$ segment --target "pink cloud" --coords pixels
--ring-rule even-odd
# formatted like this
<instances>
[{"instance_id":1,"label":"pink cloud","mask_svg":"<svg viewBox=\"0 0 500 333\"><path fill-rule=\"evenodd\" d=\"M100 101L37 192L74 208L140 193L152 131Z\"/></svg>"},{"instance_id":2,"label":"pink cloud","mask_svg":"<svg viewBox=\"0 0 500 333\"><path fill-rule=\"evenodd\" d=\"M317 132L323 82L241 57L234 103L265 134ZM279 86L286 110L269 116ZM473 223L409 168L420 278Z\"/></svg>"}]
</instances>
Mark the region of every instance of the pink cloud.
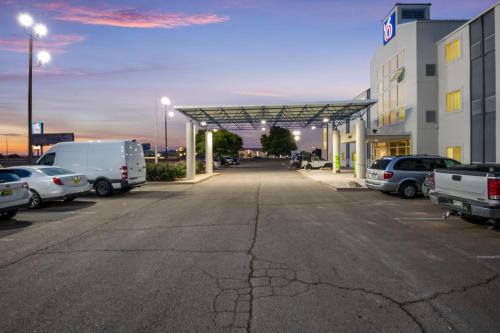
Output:
<instances>
[{"instance_id":1,"label":"pink cloud","mask_svg":"<svg viewBox=\"0 0 500 333\"><path fill-rule=\"evenodd\" d=\"M63 53L67 47L75 43L81 42L85 39L84 36L72 34L65 35L61 34L56 35L52 35L45 40L39 40L35 41L34 48L37 49L46 49L52 53ZM22 38L20 39L0 39L0 50L12 52L27 53L28 49L28 38Z\"/></svg>"},{"instance_id":2,"label":"pink cloud","mask_svg":"<svg viewBox=\"0 0 500 333\"><path fill-rule=\"evenodd\" d=\"M168 28L166 29L196 25L202 25L226 22L230 17L211 14L201 14L189 15L181 13L153 11L142 11L132 8L125 8L121 9L113 8L94 8L83 6L75 6L61 2L38 4L37 7L50 11L55 13L55 19L63 21L75 22L92 25L101 25L128 28Z\"/></svg>"}]
</instances>

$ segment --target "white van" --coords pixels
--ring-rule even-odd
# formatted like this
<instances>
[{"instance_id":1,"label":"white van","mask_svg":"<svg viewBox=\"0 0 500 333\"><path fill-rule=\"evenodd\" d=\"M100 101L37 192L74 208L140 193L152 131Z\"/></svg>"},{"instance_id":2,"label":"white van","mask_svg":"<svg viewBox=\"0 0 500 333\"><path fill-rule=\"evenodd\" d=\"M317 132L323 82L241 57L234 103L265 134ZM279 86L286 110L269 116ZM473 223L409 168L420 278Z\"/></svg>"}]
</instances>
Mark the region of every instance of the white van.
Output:
<instances>
[{"instance_id":1,"label":"white van","mask_svg":"<svg viewBox=\"0 0 500 333\"><path fill-rule=\"evenodd\" d=\"M52 165L61 167L87 176L88 180L93 186L98 196L108 196L112 195L114 189L126 192L132 188L144 184L146 180L146 168L143 149L141 144L134 141L98 141L96 142L71 142L59 143L51 147L37 162L38 165Z\"/></svg>"}]
</instances>

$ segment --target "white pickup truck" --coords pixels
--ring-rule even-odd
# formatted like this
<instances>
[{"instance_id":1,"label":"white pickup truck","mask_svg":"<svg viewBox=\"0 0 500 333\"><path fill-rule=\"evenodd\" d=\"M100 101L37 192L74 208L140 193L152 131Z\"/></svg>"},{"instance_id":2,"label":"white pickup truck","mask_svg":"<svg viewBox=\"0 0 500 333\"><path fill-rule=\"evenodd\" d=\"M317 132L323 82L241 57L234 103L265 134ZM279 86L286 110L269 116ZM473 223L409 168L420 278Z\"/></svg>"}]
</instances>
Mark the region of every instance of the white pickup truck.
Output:
<instances>
[{"instance_id":1,"label":"white pickup truck","mask_svg":"<svg viewBox=\"0 0 500 333\"><path fill-rule=\"evenodd\" d=\"M472 220L484 222L490 219L500 220L500 164L474 164L472 165L459 165L446 169L436 169L433 174L432 187L429 194L432 202L448 209L450 213L459 215L468 220Z\"/></svg>"}]
</instances>

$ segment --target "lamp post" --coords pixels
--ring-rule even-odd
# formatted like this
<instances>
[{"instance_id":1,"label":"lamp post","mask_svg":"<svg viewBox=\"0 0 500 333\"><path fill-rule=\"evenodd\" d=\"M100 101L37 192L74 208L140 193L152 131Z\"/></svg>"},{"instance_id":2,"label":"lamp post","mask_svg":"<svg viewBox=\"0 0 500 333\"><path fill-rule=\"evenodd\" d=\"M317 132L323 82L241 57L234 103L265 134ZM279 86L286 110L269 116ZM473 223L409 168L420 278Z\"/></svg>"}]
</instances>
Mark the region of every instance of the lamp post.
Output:
<instances>
[{"instance_id":1,"label":"lamp post","mask_svg":"<svg viewBox=\"0 0 500 333\"><path fill-rule=\"evenodd\" d=\"M165 139L165 161L168 162L168 117L166 116L173 117L173 115L174 115L172 111L168 113L168 106L172 104L169 98L165 96L161 98L161 103L164 107L164 129L165 135L164 133Z\"/></svg>"},{"instance_id":2,"label":"lamp post","mask_svg":"<svg viewBox=\"0 0 500 333\"><path fill-rule=\"evenodd\" d=\"M32 144L32 80L33 58L33 43L34 39L38 39L47 35L47 29L45 25L41 24L34 24L33 18L29 14L23 13L18 16L18 23L23 27L24 31L29 37L29 62L28 85L28 160L29 164L32 164L33 157ZM50 62L51 56L47 51L42 51L38 53L38 67L46 63ZM27 30L32 27L31 31Z\"/></svg>"}]
</instances>

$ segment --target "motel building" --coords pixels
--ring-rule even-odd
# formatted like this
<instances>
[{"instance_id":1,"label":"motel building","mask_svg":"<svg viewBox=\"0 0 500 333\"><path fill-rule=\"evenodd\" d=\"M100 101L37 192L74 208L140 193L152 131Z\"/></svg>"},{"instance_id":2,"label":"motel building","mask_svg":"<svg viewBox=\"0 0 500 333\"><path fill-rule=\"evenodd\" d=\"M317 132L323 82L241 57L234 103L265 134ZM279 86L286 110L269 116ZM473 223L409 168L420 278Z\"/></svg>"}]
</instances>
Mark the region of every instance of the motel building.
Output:
<instances>
[{"instance_id":1,"label":"motel building","mask_svg":"<svg viewBox=\"0 0 500 333\"><path fill-rule=\"evenodd\" d=\"M382 21L380 29L380 44L371 61L370 88L354 99L374 99L378 102L363 115L366 124L367 164L380 157L413 154L431 154L451 157L463 163L480 162L500 162L500 141L497 135L500 119L497 115L500 101L495 98L497 90L500 86L496 83L499 77L496 64L500 55L495 53L495 45L500 45L500 31L495 22L500 22L500 2L470 21L460 20L431 20L431 4L396 4ZM341 146L340 155L341 166L352 166L355 155L355 126L347 120L339 126ZM329 161L333 159L332 139L335 129L331 125L324 131L323 148L327 148Z\"/></svg>"}]
</instances>

